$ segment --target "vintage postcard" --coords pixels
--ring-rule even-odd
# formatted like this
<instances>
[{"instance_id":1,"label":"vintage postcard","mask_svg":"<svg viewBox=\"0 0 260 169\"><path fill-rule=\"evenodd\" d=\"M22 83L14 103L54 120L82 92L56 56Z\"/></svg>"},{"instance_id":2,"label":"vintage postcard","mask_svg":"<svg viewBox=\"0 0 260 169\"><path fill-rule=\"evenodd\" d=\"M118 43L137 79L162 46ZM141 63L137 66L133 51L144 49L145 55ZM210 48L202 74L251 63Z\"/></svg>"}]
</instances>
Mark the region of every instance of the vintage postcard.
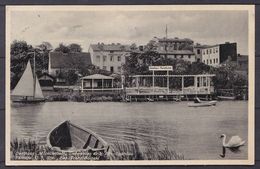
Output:
<instances>
[{"instance_id":1,"label":"vintage postcard","mask_svg":"<svg viewBox=\"0 0 260 169\"><path fill-rule=\"evenodd\" d=\"M214 165L254 165L254 117L255 13L255 5L165 5L144 6L6 6L6 165Z\"/></svg>"}]
</instances>

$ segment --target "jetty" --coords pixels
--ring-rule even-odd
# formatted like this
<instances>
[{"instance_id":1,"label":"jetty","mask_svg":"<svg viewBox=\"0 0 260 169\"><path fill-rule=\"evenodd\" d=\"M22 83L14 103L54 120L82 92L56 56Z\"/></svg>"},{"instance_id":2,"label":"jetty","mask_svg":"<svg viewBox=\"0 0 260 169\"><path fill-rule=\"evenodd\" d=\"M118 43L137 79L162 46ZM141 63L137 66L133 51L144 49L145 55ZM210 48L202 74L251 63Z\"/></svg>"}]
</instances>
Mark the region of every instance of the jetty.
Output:
<instances>
[{"instance_id":1,"label":"jetty","mask_svg":"<svg viewBox=\"0 0 260 169\"><path fill-rule=\"evenodd\" d=\"M127 81L130 81L125 88L125 96L127 101L143 101L147 100L162 101L175 101L181 99L185 99L189 100L197 96L205 98L209 100L211 99L214 92L214 88L212 82L212 78L216 75L212 74L208 74L188 75L169 75L167 72L167 75L137 75L129 76Z\"/></svg>"}]
</instances>

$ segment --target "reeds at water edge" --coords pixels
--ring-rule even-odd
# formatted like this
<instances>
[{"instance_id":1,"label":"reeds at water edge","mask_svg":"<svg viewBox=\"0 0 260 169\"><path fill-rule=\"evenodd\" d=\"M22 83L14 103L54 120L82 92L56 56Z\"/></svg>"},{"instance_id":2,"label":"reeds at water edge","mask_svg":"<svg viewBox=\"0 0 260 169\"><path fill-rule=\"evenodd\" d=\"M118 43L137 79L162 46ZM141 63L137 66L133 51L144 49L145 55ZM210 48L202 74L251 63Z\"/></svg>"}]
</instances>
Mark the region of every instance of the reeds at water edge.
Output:
<instances>
[{"instance_id":1,"label":"reeds at water edge","mask_svg":"<svg viewBox=\"0 0 260 169\"><path fill-rule=\"evenodd\" d=\"M104 155L104 157L98 159L107 160L185 160L184 155L178 153L174 150L171 149L167 146L163 148L159 148L158 146L153 145L149 145L145 147L141 146L136 141L124 142L116 141L110 144L110 151ZM28 160L61 160L59 159L66 160L75 160L69 157L72 155L70 153L56 154L52 152L56 152L52 149L51 149L46 145L40 145L37 141L28 139L20 139L15 138L11 143L11 160L21 160L18 155L24 153L29 154ZM80 157L76 160L87 160L83 157ZM89 159L92 160L94 159Z\"/></svg>"}]
</instances>

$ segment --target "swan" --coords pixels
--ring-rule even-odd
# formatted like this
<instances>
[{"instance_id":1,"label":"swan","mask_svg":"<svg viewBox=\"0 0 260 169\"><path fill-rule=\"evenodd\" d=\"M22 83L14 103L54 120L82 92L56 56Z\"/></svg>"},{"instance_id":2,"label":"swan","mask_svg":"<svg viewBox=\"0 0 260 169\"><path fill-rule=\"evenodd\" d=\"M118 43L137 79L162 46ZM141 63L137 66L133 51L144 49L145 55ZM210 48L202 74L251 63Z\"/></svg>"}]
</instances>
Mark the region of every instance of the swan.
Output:
<instances>
[{"instance_id":1,"label":"swan","mask_svg":"<svg viewBox=\"0 0 260 169\"><path fill-rule=\"evenodd\" d=\"M239 151L239 147L243 146L245 144L245 140L243 140L238 136L232 136L230 140L226 143L226 135L224 134L223 133L220 137L222 140L223 151L221 155L220 155L223 159L225 156L226 148L230 149L232 152L236 152Z\"/></svg>"}]
</instances>

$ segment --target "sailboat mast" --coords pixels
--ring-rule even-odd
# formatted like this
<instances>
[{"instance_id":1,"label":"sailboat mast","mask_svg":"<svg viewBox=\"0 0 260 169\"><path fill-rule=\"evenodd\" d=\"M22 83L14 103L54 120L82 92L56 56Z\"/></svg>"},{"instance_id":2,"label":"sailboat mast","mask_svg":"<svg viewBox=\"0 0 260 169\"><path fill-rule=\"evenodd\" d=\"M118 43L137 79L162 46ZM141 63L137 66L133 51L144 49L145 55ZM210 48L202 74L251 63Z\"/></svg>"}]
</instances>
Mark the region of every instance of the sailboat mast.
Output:
<instances>
[{"instance_id":1,"label":"sailboat mast","mask_svg":"<svg viewBox=\"0 0 260 169\"><path fill-rule=\"evenodd\" d=\"M36 66L35 61L35 51L32 53L34 53L34 57L33 61L34 65L33 78L34 78L33 81L33 98L35 98L36 84L36 69L35 64Z\"/></svg>"}]
</instances>

